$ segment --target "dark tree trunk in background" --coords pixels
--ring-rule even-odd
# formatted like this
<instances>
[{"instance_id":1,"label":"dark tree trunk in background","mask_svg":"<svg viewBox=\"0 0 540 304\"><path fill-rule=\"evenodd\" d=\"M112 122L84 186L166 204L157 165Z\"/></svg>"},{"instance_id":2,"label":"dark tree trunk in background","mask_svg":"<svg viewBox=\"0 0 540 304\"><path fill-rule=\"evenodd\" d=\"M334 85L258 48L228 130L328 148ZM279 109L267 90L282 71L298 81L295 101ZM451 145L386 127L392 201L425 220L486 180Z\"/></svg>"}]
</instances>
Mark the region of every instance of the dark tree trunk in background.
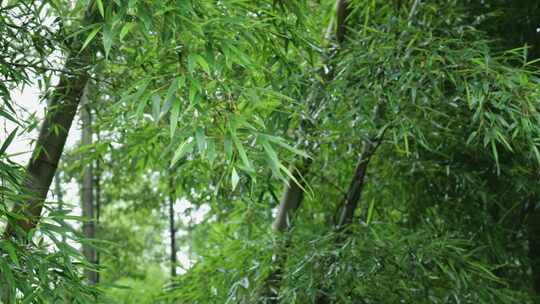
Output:
<instances>
[{"instance_id":1,"label":"dark tree trunk in background","mask_svg":"<svg viewBox=\"0 0 540 304\"><path fill-rule=\"evenodd\" d=\"M170 249L171 277L175 277L177 275L176 270L177 264L177 259L176 236L176 231L174 206L176 198L176 194L174 180L172 176L169 176L169 199L168 197L169 205L169 219L170 241Z\"/></svg>"},{"instance_id":2,"label":"dark tree trunk in background","mask_svg":"<svg viewBox=\"0 0 540 304\"><path fill-rule=\"evenodd\" d=\"M93 162L88 161L84 168L82 182L82 189L81 193L82 197L82 214L85 220L83 223L83 234L85 238L90 240L95 238L95 224L94 199L94 189ZM88 92L85 93L82 99L83 100L80 113L82 122L82 133L81 144L84 146L88 146L92 145L93 140L91 111L87 96ZM97 256L95 247L89 244L84 243L82 246L84 257L90 262L94 264L97 262ZM97 272L89 269L85 269L85 275L88 281L92 284L97 284Z\"/></svg>"},{"instance_id":3,"label":"dark tree trunk in background","mask_svg":"<svg viewBox=\"0 0 540 304\"><path fill-rule=\"evenodd\" d=\"M19 237L24 238L24 234L36 226L40 219L42 213L43 205L55 174L71 126L76 113L79 102L89 78L88 71L91 61L90 47L80 52L82 42L72 42L64 67L65 73L61 74L59 82L48 101L47 111L31 158L27 167L27 174L22 184L24 190L31 196L26 203L14 206L13 213L25 217L8 223L5 232L6 237ZM84 17L84 24L92 23L93 17L88 11Z\"/></svg>"},{"instance_id":4,"label":"dark tree trunk in background","mask_svg":"<svg viewBox=\"0 0 540 304\"><path fill-rule=\"evenodd\" d=\"M360 201L362 193L365 187L365 179L371 157L375 152L380 144L384 135L384 127L376 132L378 133L364 140L360 154L357 162L356 167L344 200L341 204L341 210L340 215L335 227L337 231L343 231L353 222L354 214ZM332 303L327 293L329 289L324 287L319 290L315 300L315 304L323 304ZM376 125L378 125L377 121L381 120L384 110L384 105L382 102L377 105L373 111L373 118ZM347 235L342 234L338 236L337 243L341 243ZM330 264L336 263L337 256L335 256L327 263Z\"/></svg>"},{"instance_id":5,"label":"dark tree trunk in background","mask_svg":"<svg viewBox=\"0 0 540 304\"><path fill-rule=\"evenodd\" d=\"M347 25L346 20L348 17L350 13L350 9L349 4L347 0L337 0L336 3L336 18L337 16L336 25L336 37L337 41L339 44L343 43L346 37Z\"/></svg>"},{"instance_id":6,"label":"dark tree trunk in background","mask_svg":"<svg viewBox=\"0 0 540 304\"><path fill-rule=\"evenodd\" d=\"M380 126L380 122L384 113L384 102L380 101L373 110L372 116L376 126L380 129L376 133L364 140L359 158L345 198L341 205L342 207L339 219L336 226L338 230L342 230L352 222L355 210L356 210L365 186L365 179L371 157L375 152L379 145L384 135L384 127Z\"/></svg>"},{"instance_id":7,"label":"dark tree trunk in background","mask_svg":"<svg viewBox=\"0 0 540 304\"><path fill-rule=\"evenodd\" d=\"M27 167L27 176L23 182L23 187L32 197L25 205L15 205L13 212L24 216L25 218L9 224L6 229L6 235L10 236L16 234L16 227L21 227L24 233L35 227L41 216L44 201L46 197L57 168L69 131L77 109L78 104L89 76L83 70L89 63L88 54L82 54L85 56L68 57L65 69L72 71L78 71L80 75L73 77L63 75L54 93L46 114L32 157Z\"/></svg>"},{"instance_id":8,"label":"dark tree trunk in background","mask_svg":"<svg viewBox=\"0 0 540 304\"><path fill-rule=\"evenodd\" d=\"M353 177L349 186L345 200L342 205L343 206L340 215L337 225L337 229L343 229L352 222L354 215L356 209L362 193L364 186L364 182L366 173L369 163L370 158L367 155L368 150L365 145L358 160Z\"/></svg>"}]
</instances>

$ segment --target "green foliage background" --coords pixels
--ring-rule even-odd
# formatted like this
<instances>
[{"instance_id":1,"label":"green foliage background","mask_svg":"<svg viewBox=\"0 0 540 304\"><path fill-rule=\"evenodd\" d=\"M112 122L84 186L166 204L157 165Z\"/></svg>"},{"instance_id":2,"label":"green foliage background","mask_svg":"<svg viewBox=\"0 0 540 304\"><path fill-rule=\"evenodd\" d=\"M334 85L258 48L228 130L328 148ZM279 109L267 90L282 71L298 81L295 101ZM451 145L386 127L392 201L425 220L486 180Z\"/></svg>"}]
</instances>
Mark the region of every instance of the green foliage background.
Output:
<instances>
[{"instance_id":1,"label":"green foliage background","mask_svg":"<svg viewBox=\"0 0 540 304\"><path fill-rule=\"evenodd\" d=\"M95 143L66 150L60 170L62 182L80 181L82 168L90 163L99 164L100 219L96 240L86 240L73 222L84 220L63 209L79 202L46 202L48 211L26 240L3 238L0 242L0 266L3 301L27 303L536 303L534 287L538 212L538 169L540 162L540 82L538 67L540 5L528 1L349 1L346 41L338 43L334 37L334 1L275 1L97 0L93 1L8 1L0 4L1 93L0 117L20 127L0 142L0 224L17 219L10 207L28 198L21 181L25 171L6 150L13 140L37 128L35 120L22 121L16 113L25 105L11 98L11 91L37 81L45 99L54 86L54 75L71 72L57 69L54 58L64 58L72 43L92 52L88 96L94 116ZM377 141L353 223L342 231L336 229L336 220L363 144ZM292 220L292 229L277 233L270 228L284 183L293 178L303 158L311 160L309 171L299 178L306 182L304 199ZM180 253L192 263L173 278L169 276L167 201L173 189L178 200L192 205L176 215ZM79 243L93 243L100 253L100 283L92 287L84 282L82 269L91 267L78 252ZM27 21L25 29L14 30L22 19Z\"/></svg>"}]
</instances>

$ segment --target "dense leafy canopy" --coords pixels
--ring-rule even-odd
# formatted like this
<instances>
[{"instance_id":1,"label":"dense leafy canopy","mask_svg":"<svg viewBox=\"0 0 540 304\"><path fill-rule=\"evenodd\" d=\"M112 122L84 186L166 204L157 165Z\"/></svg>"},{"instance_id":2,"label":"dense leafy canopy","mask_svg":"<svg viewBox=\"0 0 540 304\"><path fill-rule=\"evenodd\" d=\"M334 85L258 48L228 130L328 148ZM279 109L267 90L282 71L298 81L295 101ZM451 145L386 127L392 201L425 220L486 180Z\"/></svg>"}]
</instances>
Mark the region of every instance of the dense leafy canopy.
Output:
<instances>
[{"instance_id":1,"label":"dense leafy canopy","mask_svg":"<svg viewBox=\"0 0 540 304\"><path fill-rule=\"evenodd\" d=\"M210 1L166 0L16 1L0 2L0 117L15 127L1 135L0 150L0 227L10 227L25 219L36 195L32 190L32 164L25 170L9 151L18 138L32 133L43 119L51 134L68 134L64 127L54 124L53 116L23 118L28 103L13 97L16 90L37 86L49 113L62 111L70 96L78 94L91 114L92 143L66 147L60 165L47 164L56 173L54 195L46 198L43 211L34 216L35 228L16 227L16 233L5 232L0 242L1 302L33 303L534 303L540 290L540 215L538 184L540 159L540 75L538 70L540 5L525 1L389 1L367 0L343 1ZM79 198L67 195L93 165L95 219L80 217ZM287 211L286 229L270 229L294 184L301 192L297 206ZM79 228L89 221L96 221L96 237L90 240ZM80 246L97 249L97 259L89 262L80 252ZM49 149L46 142L36 145L31 164L44 160L38 151ZM85 273L99 271L99 283L87 281ZM350 222L342 219L352 205ZM84 81L84 92L72 92Z\"/></svg>"}]
</instances>

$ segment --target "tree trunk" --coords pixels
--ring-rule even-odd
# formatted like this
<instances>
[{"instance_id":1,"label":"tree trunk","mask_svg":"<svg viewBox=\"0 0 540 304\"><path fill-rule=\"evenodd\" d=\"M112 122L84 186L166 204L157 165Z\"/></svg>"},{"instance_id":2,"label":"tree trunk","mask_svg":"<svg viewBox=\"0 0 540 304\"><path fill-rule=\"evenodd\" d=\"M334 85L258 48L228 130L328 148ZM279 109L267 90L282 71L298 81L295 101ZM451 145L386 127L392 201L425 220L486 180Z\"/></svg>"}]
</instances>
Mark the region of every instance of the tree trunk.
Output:
<instances>
[{"instance_id":1,"label":"tree trunk","mask_svg":"<svg viewBox=\"0 0 540 304\"><path fill-rule=\"evenodd\" d=\"M352 179L349 186L345 200L342 205L343 206L340 215L337 225L338 230L342 229L351 223L363 190L365 177L369 162L369 157L366 157L368 152L366 147L364 146L360 156Z\"/></svg>"},{"instance_id":2,"label":"tree trunk","mask_svg":"<svg viewBox=\"0 0 540 304\"><path fill-rule=\"evenodd\" d=\"M284 186L283 194L280 200L280 204L276 218L274 221L272 226L275 231L287 231L291 226L290 220L293 213L299 206L303 198L303 190L291 177ZM350 12L348 0L336 0L336 39L339 44L343 43L346 36L346 20ZM311 159L304 159L301 168L297 168L293 167L291 171L295 176L298 181L302 181L302 176L307 172L311 163ZM323 78L329 78L332 76L324 74Z\"/></svg>"},{"instance_id":3,"label":"tree trunk","mask_svg":"<svg viewBox=\"0 0 540 304\"><path fill-rule=\"evenodd\" d=\"M83 234L85 238L90 240L95 238L95 224L94 205L93 162L88 162L84 169L82 183L82 214L85 220L83 223ZM89 101L87 96L88 92L86 92L82 98L81 116L82 124L82 133L81 144L84 146L88 146L92 145L92 125L91 110L89 105ZM94 246L84 243L82 246L83 253L88 262L95 264L97 261L97 254ZM97 272L89 269L85 269L85 275L90 284L97 284Z\"/></svg>"},{"instance_id":4,"label":"tree trunk","mask_svg":"<svg viewBox=\"0 0 540 304\"><path fill-rule=\"evenodd\" d=\"M292 219L295 212L299 207L303 199L305 182L304 177L308 171L312 161L311 159L302 159L301 165L293 166L290 170L295 178L289 178L284 186L277 213L272 225L273 231L282 233L289 231L292 226ZM286 261L286 252L291 244L290 238L287 237L281 245L277 247L275 257L275 268L268 276L265 283L260 291L268 303L279 303L279 298L278 290L283 269L283 265ZM336 26L335 35L337 43L340 44L345 40L346 34L346 20L350 12L348 0L336 0ZM333 72L327 73L326 70L321 70L321 79L330 80L333 76ZM334 20L333 17L324 38L329 39ZM309 96L308 100L316 99L320 97L312 91ZM308 121L302 121L300 125L309 125Z\"/></svg>"},{"instance_id":5,"label":"tree trunk","mask_svg":"<svg viewBox=\"0 0 540 304\"><path fill-rule=\"evenodd\" d=\"M350 13L350 9L349 5L348 0L337 0L336 3L336 18L337 16L336 25L336 38L338 43L340 44L345 40L347 31L346 24L347 19Z\"/></svg>"},{"instance_id":6,"label":"tree trunk","mask_svg":"<svg viewBox=\"0 0 540 304\"><path fill-rule=\"evenodd\" d=\"M176 194L174 182L172 175L169 178L169 218L170 240L170 249L171 277L175 277L177 275L176 270L177 264L178 266L177 259L176 236L174 205L176 198Z\"/></svg>"},{"instance_id":7,"label":"tree trunk","mask_svg":"<svg viewBox=\"0 0 540 304\"><path fill-rule=\"evenodd\" d=\"M307 173L312 161L311 159L303 159L300 166L295 166L290 170L300 185L291 178L285 183L279 205L278 212L274 221L272 227L275 232L286 232L290 230L292 226L292 219L295 212L299 207L304 197L302 188L305 186L304 177ZM267 298L269 303L278 303L279 299L278 291L284 264L287 258L285 252L291 246L290 238L287 238L283 244L277 248L276 252L275 269L270 273L262 290L263 296ZM336 26L335 35L337 43L340 44L345 40L346 34L346 20L350 12L348 0L336 0ZM333 73L326 73L325 70L321 70L322 78L329 80L333 77ZM331 28L333 24L333 18L325 34L326 39L330 39ZM311 93L307 100L312 100L314 95L318 99L318 94ZM301 125L306 123L302 121Z\"/></svg>"},{"instance_id":8,"label":"tree trunk","mask_svg":"<svg viewBox=\"0 0 540 304\"><path fill-rule=\"evenodd\" d=\"M368 167L371 157L375 152L382 140L385 128L383 128L378 130L376 135L371 136L363 142L362 149L352 178L345 198L341 205L342 207L338 221L335 227L337 231L343 231L352 223L355 211L359 203L365 184L365 179ZM315 304L326 304L331 302L327 294L328 289L323 287L318 292L315 299ZM384 112L384 105L381 101L373 110L373 117L376 126L378 122L381 119ZM341 243L346 236L342 234L337 237L337 243ZM333 256L327 264L332 264L336 263L336 256Z\"/></svg>"},{"instance_id":9,"label":"tree trunk","mask_svg":"<svg viewBox=\"0 0 540 304\"><path fill-rule=\"evenodd\" d=\"M24 238L25 234L36 226L40 219L44 203L58 165L66 140L67 136L77 110L79 102L89 78L88 71L92 56L89 47L80 52L81 43L72 43L64 67L65 72L60 77L59 82L49 99L47 111L31 158L27 167L27 174L22 183L23 189L32 197L22 204L15 205L12 212L25 218L9 221L5 231L5 237L19 237ZM88 12L84 18L85 24L91 23L92 17Z\"/></svg>"},{"instance_id":10,"label":"tree trunk","mask_svg":"<svg viewBox=\"0 0 540 304\"><path fill-rule=\"evenodd\" d=\"M302 162L304 162L303 166L299 166L293 169L292 173L299 184L290 178L284 188L276 216L276 217L272 225L273 230L277 232L284 232L289 230L292 224L292 216L299 206L303 199L303 195L305 184L303 176L307 173L311 161L307 159Z\"/></svg>"},{"instance_id":11,"label":"tree trunk","mask_svg":"<svg viewBox=\"0 0 540 304\"><path fill-rule=\"evenodd\" d=\"M383 127L376 133L364 140L359 158L345 198L341 205L342 207L339 219L336 226L337 230L341 230L351 223L356 209L361 198L364 187L364 183L366 174L371 157L375 152L382 140L385 128ZM384 114L384 101L380 101L373 109L372 116L376 126L380 125L380 121Z\"/></svg>"}]
</instances>

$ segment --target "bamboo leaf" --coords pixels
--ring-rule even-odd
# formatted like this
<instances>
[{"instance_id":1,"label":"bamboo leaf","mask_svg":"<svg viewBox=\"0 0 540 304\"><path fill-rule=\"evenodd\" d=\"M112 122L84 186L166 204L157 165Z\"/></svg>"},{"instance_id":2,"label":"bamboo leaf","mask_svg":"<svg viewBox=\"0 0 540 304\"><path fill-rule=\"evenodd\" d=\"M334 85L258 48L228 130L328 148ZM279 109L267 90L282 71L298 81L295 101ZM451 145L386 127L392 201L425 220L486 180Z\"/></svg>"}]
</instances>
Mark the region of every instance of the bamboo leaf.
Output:
<instances>
[{"instance_id":1,"label":"bamboo leaf","mask_svg":"<svg viewBox=\"0 0 540 304\"><path fill-rule=\"evenodd\" d=\"M131 30L135 25L135 23L133 22L129 22L125 24L124 25L121 30L119 35L119 39L121 40L125 39L124 38Z\"/></svg>"},{"instance_id":2,"label":"bamboo leaf","mask_svg":"<svg viewBox=\"0 0 540 304\"><path fill-rule=\"evenodd\" d=\"M146 90L151 80L147 80L143 82L143 83L137 91L132 97L135 102L137 103L136 116L141 116L146 106L147 102L148 95L146 95L146 98L141 98Z\"/></svg>"},{"instance_id":3,"label":"bamboo leaf","mask_svg":"<svg viewBox=\"0 0 540 304\"><path fill-rule=\"evenodd\" d=\"M268 162L270 165L272 172L275 177L282 178L282 176L279 169L281 165L281 164L275 151L266 139L265 137L261 138L261 143L267 157Z\"/></svg>"},{"instance_id":4,"label":"bamboo leaf","mask_svg":"<svg viewBox=\"0 0 540 304\"><path fill-rule=\"evenodd\" d=\"M2 246L7 252L9 256L13 263L19 267L20 267L20 264L17 255L16 248L8 241L4 241L3 243L2 241Z\"/></svg>"},{"instance_id":5,"label":"bamboo leaf","mask_svg":"<svg viewBox=\"0 0 540 304\"><path fill-rule=\"evenodd\" d=\"M372 199L369 206L366 219L366 223L369 225L371 222L373 216L373 212L375 203L375 201L376 200Z\"/></svg>"},{"instance_id":6,"label":"bamboo leaf","mask_svg":"<svg viewBox=\"0 0 540 304\"><path fill-rule=\"evenodd\" d=\"M171 138L174 136L176 128L177 128L179 113L180 107L180 102L178 101L174 102L173 101L172 105L170 117L170 134Z\"/></svg>"},{"instance_id":7,"label":"bamboo leaf","mask_svg":"<svg viewBox=\"0 0 540 304\"><path fill-rule=\"evenodd\" d=\"M209 162L212 164L216 158L217 154L216 153L215 141L213 139L209 138L207 140L207 151L206 155Z\"/></svg>"},{"instance_id":8,"label":"bamboo leaf","mask_svg":"<svg viewBox=\"0 0 540 304\"><path fill-rule=\"evenodd\" d=\"M15 137L18 130L18 126L16 129L11 132L0 148L0 156L4 154L11 143Z\"/></svg>"},{"instance_id":9,"label":"bamboo leaf","mask_svg":"<svg viewBox=\"0 0 540 304\"><path fill-rule=\"evenodd\" d=\"M206 148L207 144L206 139L206 135L205 137L204 131L201 127L197 127L195 135L198 151L202 153Z\"/></svg>"},{"instance_id":10,"label":"bamboo leaf","mask_svg":"<svg viewBox=\"0 0 540 304\"><path fill-rule=\"evenodd\" d=\"M159 95L155 94L153 94L152 97L151 102L152 100L152 116L154 120L154 121L156 124L159 120L161 109L161 99Z\"/></svg>"},{"instance_id":11,"label":"bamboo leaf","mask_svg":"<svg viewBox=\"0 0 540 304\"><path fill-rule=\"evenodd\" d=\"M100 30L101 30L102 26L103 25L97 25L97 27L91 31L84 42L82 47L81 47L80 51L84 50L89 44Z\"/></svg>"},{"instance_id":12,"label":"bamboo leaf","mask_svg":"<svg viewBox=\"0 0 540 304\"><path fill-rule=\"evenodd\" d=\"M274 136L266 134L262 135L267 138L270 141L290 151L295 154L296 154L305 158L311 158L308 154L303 151L296 148L288 144L281 138Z\"/></svg>"},{"instance_id":13,"label":"bamboo leaf","mask_svg":"<svg viewBox=\"0 0 540 304\"><path fill-rule=\"evenodd\" d=\"M211 74L209 64L207 62L203 57L199 55L194 55L196 56L196 60L198 64L203 70L206 74Z\"/></svg>"},{"instance_id":14,"label":"bamboo leaf","mask_svg":"<svg viewBox=\"0 0 540 304\"><path fill-rule=\"evenodd\" d=\"M108 58L109 53L111 49L113 41L112 30L109 24L107 24L103 29L103 38L102 38L104 50L105 52L105 57Z\"/></svg>"},{"instance_id":15,"label":"bamboo leaf","mask_svg":"<svg viewBox=\"0 0 540 304\"><path fill-rule=\"evenodd\" d=\"M233 166L231 176L232 190L234 191L236 188L239 182L240 178L235 168Z\"/></svg>"},{"instance_id":16,"label":"bamboo leaf","mask_svg":"<svg viewBox=\"0 0 540 304\"><path fill-rule=\"evenodd\" d=\"M172 167L183 157L192 151L194 145L192 139L193 138L189 138L181 144L180 145L176 150L172 159L170 167Z\"/></svg>"},{"instance_id":17,"label":"bamboo leaf","mask_svg":"<svg viewBox=\"0 0 540 304\"><path fill-rule=\"evenodd\" d=\"M224 150L227 160L231 160L232 158L233 151L232 146L232 142L230 137L227 133L224 138Z\"/></svg>"},{"instance_id":18,"label":"bamboo leaf","mask_svg":"<svg viewBox=\"0 0 540 304\"><path fill-rule=\"evenodd\" d=\"M104 8L102 0L96 0L96 3L100 14L103 18L105 17Z\"/></svg>"},{"instance_id":19,"label":"bamboo leaf","mask_svg":"<svg viewBox=\"0 0 540 304\"><path fill-rule=\"evenodd\" d=\"M178 88L179 78L177 77L173 79L170 84L166 94L165 100L169 100L173 98L175 93L176 92Z\"/></svg>"},{"instance_id":20,"label":"bamboo leaf","mask_svg":"<svg viewBox=\"0 0 540 304\"><path fill-rule=\"evenodd\" d=\"M240 157L243 163L243 164L248 172L253 172L255 171L250 161L242 144L236 135L236 132L232 131L231 136L236 147L238 151Z\"/></svg>"}]
</instances>

